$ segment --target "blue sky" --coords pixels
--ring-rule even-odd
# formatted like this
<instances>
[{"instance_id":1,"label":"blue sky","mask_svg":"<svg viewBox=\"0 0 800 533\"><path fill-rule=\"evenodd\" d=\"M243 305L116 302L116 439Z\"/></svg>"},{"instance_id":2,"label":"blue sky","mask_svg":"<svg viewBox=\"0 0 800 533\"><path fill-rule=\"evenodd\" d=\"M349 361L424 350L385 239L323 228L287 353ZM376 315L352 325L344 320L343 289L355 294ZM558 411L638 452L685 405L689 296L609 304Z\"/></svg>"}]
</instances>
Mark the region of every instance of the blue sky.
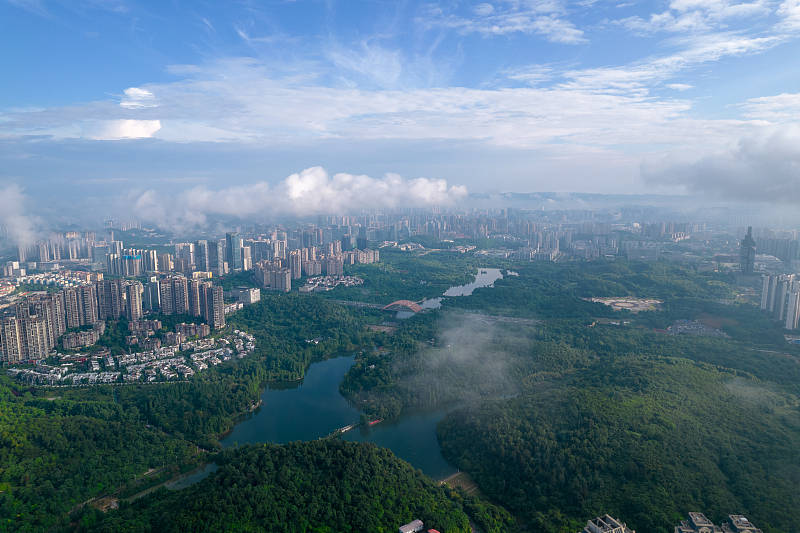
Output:
<instances>
[{"instance_id":1,"label":"blue sky","mask_svg":"<svg viewBox=\"0 0 800 533\"><path fill-rule=\"evenodd\" d=\"M381 186L386 174L447 181L444 191L505 191L688 192L735 197L749 196L754 177L761 181L758 198L799 201L800 136L796 117L800 115L800 0L680 0L649 2L625 0L498 0L491 2L316 1L208 2L105 0L0 0L0 183L24 189L29 196L102 200L109 207L132 206L164 212L155 197L195 190L215 192L233 205L238 197L229 190L270 191L262 200L270 201L289 175L317 165L327 169L326 177L369 174Z\"/></svg>"}]
</instances>

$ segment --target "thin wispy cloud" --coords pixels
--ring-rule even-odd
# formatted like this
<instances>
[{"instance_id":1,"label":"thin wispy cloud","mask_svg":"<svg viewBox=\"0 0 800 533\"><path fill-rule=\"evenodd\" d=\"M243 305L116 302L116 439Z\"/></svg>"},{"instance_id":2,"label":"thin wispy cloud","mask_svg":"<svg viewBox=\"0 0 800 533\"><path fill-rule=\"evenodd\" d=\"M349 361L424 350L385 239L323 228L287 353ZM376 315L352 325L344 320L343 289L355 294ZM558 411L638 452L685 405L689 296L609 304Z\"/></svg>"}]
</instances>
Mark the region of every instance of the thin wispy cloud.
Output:
<instances>
[{"instance_id":1,"label":"thin wispy cloud","mask_svg":"<svg viewBox=\"0 0 800 533\"><path fill-rule=\"evenodd\" d=\"M454 12L438 4L429 5L423 15L418 18L418 23L429 28L444 28L457 31L462 34L478 34L486 37L507 35L517 33L538 35L551 42L565 44L579 44L587 42L583 30L579 29L567 18L565 6L561 2L555 1L532 2L500 1L495 4L483 3L476 6L469 12L463 13Z\"/></svg>"},{"instance_id":2,"label":"thin wispy cloud","mask_svg":"<svg viewBox=\"0 0 800 533\"><path fill-rule=\"evenodd\" d=\"M746 18L748 23L752 24L754 18L765 17L772 12L769 1L740 2L727 0L673 0L666 11L653 13L647 18L635 16L622 19L617 22L633 31L642 33L671 32L677 33L692 32L699 32L726 29L729 23L741 22Z\"/></svg>"}]
</instances>

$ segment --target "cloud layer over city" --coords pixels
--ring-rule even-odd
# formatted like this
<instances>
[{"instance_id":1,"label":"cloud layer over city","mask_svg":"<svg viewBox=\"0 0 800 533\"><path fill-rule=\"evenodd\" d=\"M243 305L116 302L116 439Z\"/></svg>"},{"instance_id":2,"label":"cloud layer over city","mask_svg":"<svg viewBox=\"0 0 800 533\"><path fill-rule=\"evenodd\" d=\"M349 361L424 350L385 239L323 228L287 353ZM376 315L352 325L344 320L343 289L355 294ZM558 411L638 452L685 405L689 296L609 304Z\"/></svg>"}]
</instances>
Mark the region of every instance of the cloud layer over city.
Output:
<instances>
[{"instance_id":1,"label":"cloud layer over city","mask_svg":"<svg viewBox=\"0 0 800 533\"><path fill-rule=\"evenodd\" d=\"M667 158L657 162L646 163L643 167L643 174L646 179L655 184L669 183L684 186L691 192L705 194L716 198L746 202L759 201L772 203L800 205L800 127L795 125L781 128L764 128L740 139L729 148L691 160L682 160L676 157Z\"/></svg>"},{"instance_id":2,"label":"cloud layer over city","mask_svg":"<svg viewBox=\"0 0 800 533\"><path fill-rule=\"evenodd\" d=\"M304 216L352 212L365 208L383 208L451 206L467 195L466 187L449 184L445 181L425 178L407 179L395 174L388 174L382 178L342 173L331 175L322 167L312 167L287 177L272 187L266 180L246 185L216 189L200 186L187 189L175 197L161 195L156 190L147 190L133 200L131 214L143 220L173 227L185 227L204 224L209 216L217 215L253 219L269 219L278 215Z\"/></svg>"}]
</instances>

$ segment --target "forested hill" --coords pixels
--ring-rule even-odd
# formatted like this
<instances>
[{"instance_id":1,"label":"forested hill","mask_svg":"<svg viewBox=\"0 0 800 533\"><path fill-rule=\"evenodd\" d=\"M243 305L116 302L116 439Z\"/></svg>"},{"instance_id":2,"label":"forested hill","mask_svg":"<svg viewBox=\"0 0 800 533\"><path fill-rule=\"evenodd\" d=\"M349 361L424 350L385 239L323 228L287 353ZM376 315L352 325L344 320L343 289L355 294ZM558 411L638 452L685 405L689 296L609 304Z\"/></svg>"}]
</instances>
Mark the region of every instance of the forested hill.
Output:
<instances>
[{"instance_id":1,"label":"forested hill","mask_svg":"<svg viewBox=\"0 0 800 533\"><path fill-rule=\"evenodd\" d=\"M329 533L349 531L394 533L399 526L417 518L423 520L426 526L446 533L467 533L471 531L464 506L473 510L475 503L463 500L460 495L438 485L387 450L371 445L329 440L282 445L248 446L222 452L215 460L220 467L216 473L200 483L178 492L161 491L104 515L98 512L84 514L77 531L92 532L209 532L244 531ZM503 532L512 530L512 524L501 519L489 531ZM508 516L495 512L495 516Z\"/></svg>"},{"instance_id":2,"label":"forested hill","mask_svg":"<svg viewBox=\"0 0 800 533\"><path fill-rule=\"evenodd\" d=\"M650 533L669 533L686 511L701 510L718 520L730 513L744 513L766 532L800 532L797 510L800 506L800 417L797 412L798 398L763 382L686 359L637 356L622 357L571 376L539 384L517 398L484 403L481 407L457 411L447 416L439 428L443 452L456 465L472 474L481 489L540 533L557 533L580 530L586 518L608 512L621 517L634 529Z\"/></svg>"}]
</instances>

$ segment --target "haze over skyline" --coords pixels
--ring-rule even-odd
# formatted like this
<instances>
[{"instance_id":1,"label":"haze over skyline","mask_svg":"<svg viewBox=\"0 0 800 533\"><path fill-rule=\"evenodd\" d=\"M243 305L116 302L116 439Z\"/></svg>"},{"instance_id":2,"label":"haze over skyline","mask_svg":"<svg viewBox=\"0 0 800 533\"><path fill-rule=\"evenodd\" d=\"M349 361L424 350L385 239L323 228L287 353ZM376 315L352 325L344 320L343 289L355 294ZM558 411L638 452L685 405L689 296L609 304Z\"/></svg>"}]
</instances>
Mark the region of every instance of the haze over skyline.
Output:
<instances>
[{"instance_id":1,"label":"haze over skyline","mask_svg":"<svg viewBox=\"0 0 800 533\"><path fill-rule=\"evenodd\" d=\"M797 0L629 2L500 0L495 2L251 2L219 3L13 0L0 3L0 67L6 73L0 97L0 182L5 192L67 202L74 208L113 202L164 210L148 200L166 194L260 198L282 190L293 175L323 174L331 180L317 183L339 207L357 191L332 179L339 174L362 179L346 181L386 191L386 205L450 203L469 192L544 191L703 193L710 197L795 203L799 201L800 131L795 117L800 110L799 71L792 67L799 48L800 4Z\"/></svg>"}]
</instances>

